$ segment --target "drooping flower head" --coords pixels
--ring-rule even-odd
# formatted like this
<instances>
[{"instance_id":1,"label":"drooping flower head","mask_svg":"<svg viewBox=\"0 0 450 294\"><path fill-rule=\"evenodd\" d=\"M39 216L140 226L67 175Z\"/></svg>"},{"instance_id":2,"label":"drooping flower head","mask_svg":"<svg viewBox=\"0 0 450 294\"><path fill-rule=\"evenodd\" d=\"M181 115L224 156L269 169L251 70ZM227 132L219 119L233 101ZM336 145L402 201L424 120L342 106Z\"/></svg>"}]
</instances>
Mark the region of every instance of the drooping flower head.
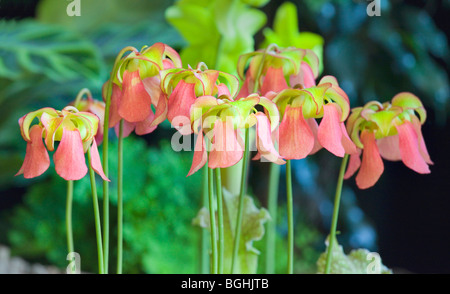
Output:
<instances>
[{"instance_id":1,"label":"drooping flower head","mask_svg":"<svg viewBox=\"0 0 450 294\"><path fill-rule=\"evenodd\" d=\"M93 99L91 95L87 95L87 99L79 99L70 104L72 105L81 112L88 112L96 115L99 119L97 134L96 133L95 137L97 144L101 144L103 137L104 116L105 108L105 103L99 100Z\"/></svg>"},{"instance_id":2,"label":"drooping flower head","mask_svg":"<svg viewBox=\"0 0 450 294\"><path fill-rule=\"evenodd\" d=\"M357 153L351 155L344 179L348 179L359 169L356 179L357 186L361 189L369 188L377 182L384 169L382 158L392 161L402 160L407 167L421 174L431 173L428 164L432 164L422 135L421 126L426 121L426 111L419 98L409 92L402 92L393 97L391 102L380 103L372 100L363 107L353 108L347 123L347 130L358 149ZM362 162L360 157L362 151Z\"/></svg>"},{"instance_id":3,"label":"drooping flower head","mask_svg":"<svg viewBox=\"0 0 450 294\"><path fill-rule=\"evenodd\" d=\"M128 136L134 129L137 135L147 134L153 131L161 122L165 120L167 112L167 98L161 90L161 86L160 71L170 68L182 66L180 57L176 51L169 46L162 43L156 43L149 47L145 47L140 51L134 51L122 58L118 64L112 88L109 123L109 127L117 126L121 119L124 119L124 137ZM106 82L104 86L104 90L108 87ZM153 112L152 105L155 109Z\"/></svg>"},{"instance_id":4,"label":"drooping flower head","mask_svg":"<svg viewBox=\"0 0 450 294\"><path fill-rule=\"evenodd\" d=\"M39 176L47 170L50 164L48 151L54 151L55 147L55 142L60 142L53 156L55 167L57 174L66 180L78 180L84 177L88 170L85 161L84 153L90 149L91 155L91 167L104 179L109 181L103 172L95 138L98 128L99 120L97 116L88 112L79 112L74 106L67 106L63 110L58 111L52 108L44 108L27 114L19 119L19 123L22 136L27 143L27 148L24 162L17 175L23 174L25 178L31 178ZM38 124L32 124L37 117Z\"/></svg>"},{"instance_id":5,"label":"drooping flower head","mask_svg":"<svg viewBox=\"0 0 450 294\"><path fill-rule=\"evenodd\" d=\"M268 95L277 106L280 112L281 122L279 128L279 151L281 156L286 159L301 159L320 150L323 147L335 155L341 157L346 153L351 154L356 152L356 147L350 139L345 128L344 122L348 116L350 109L349 100L344 91L340 88L336 79L331 76L325 76L320 81L318 85L307 88L286 89L277 94L270 93ZM322 118L319 126L317 123L316 118Z\"/></svg>"},{"instance_id":6,"label":"drooping flower head","mask_svg":"<svg viewBox=\"0 0 450 294\"><path fill-rule=\"evenodd\" d=\"M294 47L280 48L275 45L271 45L267 49L263 49L242 55L238 62L238 73L241 79L245 80L238 97L246 96L252 93L258 75L258 83L261 95L265 95L270 91L277 92L289 88L293 88L299 85L308 88L316 85L315 79L317 78L319 70L319 60L317 56L313 51ZM248 63L249 65L244 78L244 72Z\"/></svg>"},{"instance_id":7,"label":"drooping flower head","mask_svg":"<svg viewBox=\"0 0 450 294\"><path fill-rule=\"evenodd\" d=\"M204 63L199 63L196 69L188 68L189 69L174 68L168 69L161 72L162 89L168 98L168 107L167 118L181 134L188 134L192 133L191 127L189 123L190 115L190 109L198 97L205 96L219 96L225 93L233 97L236 95L239 86L239 82L236 77L230 74L215 70L208 69Z\"/></svg>"},{"instance_id":8,"label":"drooping flower head","mask_svg":"<svg viewBox=\"0 0 450 294\"><path fill-rule=\"evenodd\" d=\"M271 137L271 133L277 128L279 120L279 115L275 104L265 97L254 94L234 100L230 94L225 91L218 98L211 96L203 96L196 99L191 109L190 115L192 130L198 135L195 147L194 157L192 165L188 175L192 174L202 167L207 162L207 152L204 139L211 141L211 146L209 154L208 167L213 168L221 167L222 168L229 167L240 161L243 155L244 143L241 136L244 129L250 128L256 125L256 144L260 156L270 161L280 164L284 163L274 146ZM256 111L257 104L264 108L264 112Z\"/></svg>"}]
</instances>

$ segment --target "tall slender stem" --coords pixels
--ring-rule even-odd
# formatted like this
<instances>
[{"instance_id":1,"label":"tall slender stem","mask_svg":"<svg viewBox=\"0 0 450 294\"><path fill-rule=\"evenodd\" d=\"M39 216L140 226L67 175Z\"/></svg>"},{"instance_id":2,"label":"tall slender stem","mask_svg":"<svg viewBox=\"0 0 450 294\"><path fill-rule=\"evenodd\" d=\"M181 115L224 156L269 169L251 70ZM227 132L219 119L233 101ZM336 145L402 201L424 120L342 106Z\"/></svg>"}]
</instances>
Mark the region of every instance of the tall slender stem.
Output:
<instances>
[{"instance_id":1,"label":"tall slender stem","mask_svg":"<svg viewBox=\"0 0 450 294\"><path fill-rule=\"evenodd\" d=\"M66 229L67 239L68 253L74 252L73 234L72 225L72 214L73 192L73 181L68 179L67 184L67 189L66 210ZM72 268L71 267L71 272L73 272Z\"/></svg>"},{"instance_id":2,"label":"tall slender stem","mask_svg":"<svg viewBox=\"0 0 450 294\"><path fill-rule=\"evenodd\" d=\"M117 218L118 220L117 227L118 225L117 232L117 274L122 274L123 252L123 120L121 120L119 127L118 150L118 187L117 185L118 193L117 205L118 207L118 214Z\"/></svg>"},{"instance_id":3,"label":"tall slender stem","mask_svg":"<svg viewBox=\"0 0 450 294\"><path fill-rule=\"evenodd\" d=\"M218 274L218 258L217 253L218 249L217 244L217 237L215 219L215 205L214 192L213 173L213 169L212 169L208 167L209 200L210 223L211 237L212 259L212 268L211 272L214 274Z\"/></svg>"},{"instance_id":4,"label":"tall slender stem","mask_svg":"<svg viewBox=\"0 0 450 294\"><path fill-rule=\"evenodd\" d=\"M223 275L224 259L224 233L223 210L222 188L221 179L221 171L219 167L214 170L216 182L217 207L218 217L218 233L219 237L218 248L218 273Z\"/></svg>"},{"instance_id":5,"label":"tall slender stem","mask_svg":"<svg viewBox=\"0 0 450 294\"><path fill-rule=\"evenodd\" d=\"M96 237L97 241L98 261L99 273L102 274L104 273L104 264L103 255L102 238L99 207L98 202L97 192L95 180L95 174L93 169L91 165L91 156L90 149L88 149L87 154L88 154L89 168L89 172L91 185L91 189L93 200L95 223Z\"/></svg>"},{"instance_id":6,"label":"tall slender stem","mask_svg":"<svg viewBox=\"0 0 450 294\"><path fill-rule=\"evenodd\" d=\"M288 267L287 274L293 274L294 254L294 231L293 210L293 206L292 185L291 164L291 160L286 160L286 180L287 200L287 204L288 226Z\"/></svg>"},{"instance_id":7,"label":"tall slender stem","mask_svg":"<svg viewBox=\"0 0 450 294\"><path fill-rule=\"evenodd\" d=\"M330 231L329 239L329 243L327 251L325 271L325 275L330 273L332 257L332 249L334 245L336 238L336 231L339 211L340 201L345 171L347 164L349 156L350 155L346 154L342 160L342 161L338 178L335 196L334 206Z\"/></svg>"},{"instance_id":8,"label":"tall slender stem","mask_svg":"<svg viewBox=\"0 0 450 294\"><path fill-rule=\"evenodd\" d=\"M267 227L266 240L266 274L273 274L275 271L275 260L276 234L277 212L277 203L279 182L280 170L280 165L272 163L270 165L268 196L268 209L271 219L268 223Z\"/></svg>"},{"instance_id":9,"label":"tall slender stem","mask_svg":"<svg viewBox=\"0 0 450 294\"><path fill-rule=\"evenodd\" d=\"M120 51L115 60L110 76L107 86L106 94L104 98L105 100L104 126L103 133L103 155L102 164L104 173L108 178L109 174L109 168L108 159L109 155L108 151L109 137L108 133L109 127L109 110L110 108L113 83L117 69L118 64L124 54L128 51L137 51L137 49L131 46L127 46ZM108 273L109 247L109 182L105 180L103 182L103 238L104 264L104 268L106 273Z\"/></svg>"},{"instance_id":10,"label":"tall slender stem","mask_svg":"<svg viewBox=\"0 0 450 294\"><path fill-rule=\"evenodd\" d=\"M209 269L208 267L209 263L208 246L208 237L207 230L203 229L201 229L200 252L200 273L205 274L209 273ZM208 168L206 163L204 167L203 166L202 185L203 189L202 190L202 207L207 207L208 205Z\"/></svg>"},{"instance_id":11,"label":"tall slender stem","mask_svg":"<svg viewBox=\"0 0 450 294\"><path fill-rule=\"evenodd\" d=\"M246 187L247 189L246 180L248 166L249 148L249 128L245 128L245 148L243 156L243 161L241 178L241 182L239 200L238 212L236 225L235 230L235 234L232 259L231 273L234 273L236 266L237 258L239 249L241 230L243 215L244 198L246 195Z\"/></svg>"}]
</instances>

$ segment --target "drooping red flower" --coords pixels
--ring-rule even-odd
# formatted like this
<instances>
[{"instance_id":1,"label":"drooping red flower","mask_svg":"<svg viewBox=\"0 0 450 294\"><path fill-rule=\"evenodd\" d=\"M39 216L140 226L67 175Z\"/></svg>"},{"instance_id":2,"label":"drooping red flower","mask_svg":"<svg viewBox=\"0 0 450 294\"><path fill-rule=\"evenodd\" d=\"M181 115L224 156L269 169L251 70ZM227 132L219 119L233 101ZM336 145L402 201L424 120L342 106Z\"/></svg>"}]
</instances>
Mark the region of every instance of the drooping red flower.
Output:
<instances>
[{"instance_id":1,"label":"drooping red flower","mask_svg":"<svg viewBox=\"0 0 450 294\"><path fill-rule=\"evenodd\" d=\"M421 131L421 125L426 121L426 112L419 98L407 91L394 96L391 102L381 103L374 101L368 103L363 107L353 108L347 123L347 129L358 149L358 152L350 156L349 164L344 178L348 179L359 169L356 179L357 186L361 189L365 189L371 187L377 182L384 170L383 159L394 161L402 161L409 168L421 174L430 173L429 165L433 164L428 153ZM362 152L362 160L359 158Z\"/></svg>"},{"instance_id":2,"label":"drooping red flower","mask_svg":"<svg viewBox=\"0 0 450 294\"><path fill-rule=\"evenodd\" d=\"M19 119L19 123L22 136L27 143L27 148L24 162L17 175L23 174L25 178L31 178L36 177L42 174L48 169L50 162L48 151L53 151L55 142L59 141L59 144L53 156L56 173L66 180L78 180L84 177L88 171L85 161L84 153L90 150L91 154L91 166L104 180L108 180L103 171L98 151L95 137L98 130L99 118L94 114L87 112L79 112L75 107L69 106L60 111L51 108L44 108L27 114ZM40 123L31 126L32 122L37 117Z\"/></svg>"}]
</instances>

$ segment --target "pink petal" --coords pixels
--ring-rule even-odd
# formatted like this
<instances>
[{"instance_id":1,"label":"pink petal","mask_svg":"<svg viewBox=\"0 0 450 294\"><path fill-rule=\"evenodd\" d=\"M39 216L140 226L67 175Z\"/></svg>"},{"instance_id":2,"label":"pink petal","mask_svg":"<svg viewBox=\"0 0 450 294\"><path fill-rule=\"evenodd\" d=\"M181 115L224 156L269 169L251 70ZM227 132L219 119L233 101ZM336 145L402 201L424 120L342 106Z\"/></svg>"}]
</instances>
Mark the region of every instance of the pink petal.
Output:
<instances>
[{"instance_id":1,"label":"pink petal","mask_svg":"<svg viewBox=\"0 0 450 294\"><path fill-rule=\"evenodd\" d=\"M342 136L343 138L342 129L340 123L340 113L338 107L335 103L328 103L323 106L324 110L324 114L318 130L318 139L321 145L336 156L343 157L345 153L344 147L342 145Z\"/></svg>"},{"instance_id":2,"label":"pink petal","mask_svg":"<svg viewBox=\"0 0 450 294\"><path fill-rule=\"evenodd\" d=\"M19 171L16 175L24 174L24 178L33 178L38 176L44 173L48 168L50 164L49 156L43 142L42 136L43 128L38 125L34 125L30 131L30 139L27 143L26 153L24 161Z\"/></svg>"},{"instance_id":3,"label":"pink petal","mask_svg":"<svg viewBox=\"0 0 450 294\"><path fill-rule=\"evenodd\" d=\"M390 136L382 138L377 140L377 144L379 149L380 154L384 159L392 161L397 161L401 160L401 156L399 146L399 139L398 135L392 135L394 136Z\"/></svg>"},{"instance_id":4,"label":"pink petal","mask_svg":"<svg viewBox=\"0 0 450 294\"><path fill-rule=\"evenodd\" d=\"M155 117L152 123L152 126L156 126L155 127L164 121L167 117L168 107L167 100L167 96L163 93L161 92L155 111Z\"/></svg>"},{"instance_id":5,"label":"pink petal","mask_svg":"<svg viewBox=\"0 0 450 294\"><path fill-rule=\"evenodd\" d=\"M132 122L138 122L143 120L149 116L151 111L151 98L146 89L140 77L138 70L129 73L126 69L123 75L122 91L122 95L118 109L119 115L127 121Z\"/></svg>"},{"instance_id":6,"label":"pink petal","mask_svg":"<svg viewBox=\"0 0 450 294\"><path fill-rule=\"evenodd\" d=\"M283 119L279 127L279 154L285 159L301 159L306 157L312 150L314 146L314 136L308 124L303 117L302 108L298 107L293 108L287 105Z\"/></svg>"},{"instance_id":7,"label":"pink petal","mask_svg":"<svg viewBox=\"0 0 450 294\"><path fill-rule=\"evenodd\" d=\"M342 122L340 122L341 132L342 130L342 135L341 142L346 154L353 154L357 152L357 148L353 141L350 138L348 134L344 123Z\"/></svg>"},{"instance_id":8,"label":"pink petal","mask_svg":"<svg viewBox=\"0 0 450 294\"><path fill-rule=\"evenodd\" d=\"M63 130L62 138L58 147L56 151L53 156L55 167L56 173L66 180L78 180L84 177L88 170L85 161L83 146L80 134L76 129L72 131L64 129Z\"/></svg>"},{"instance_id":9,"label":"pink petal","mask_svg":"<svg viewBox=\"0 0 450 294\"><path fill-rule=\"evenodd\" d=\"M360 169L356 178L356 182L357 186L361 189L365 189L371 187L376 183L383 172L384 166L376 144L375 137L373 133L368 131L363 130L361 134L361 141L364 145L362 162Z\"/></svg>"},{"instance_id":10,"label":"pink petal","mask_svg":"<svg viewBox=\"0 0 450 294\"><path fill-rule=\"evenodd\" d=\"M301 70L303 74L303 84L304 88L308 88L316 86L316 84L313 71L311 67L306 62L302 62L301 65Z\"/></svg>"},{"instance_id":11,"label":"pink petal","mask_svg":"<svg viewBox=\"0 0 450 294\"><path fill-rule=\"evenodd\" d=\"M218 97L223 96L221 95L231 96L230 92L228 88L224 83L219 83L221 84L217 85L218 91L218 95L217 95Z\"/></svg>"},{"instance_id":12,"label":"pink petal","mask_svg":"<svg viewBox=\"0 0 450 294\"><path fill-rule=\"evenodd\" d=\"M129 136L135 129L136 125L136 123L131 123L125 120L124 120L123 124L123 128L122 137L125 138ZM119 136L119 132L120 124L116 124L114 128L115 133L118 138Z\"/></svg>"},{"instance_id":13,"label":"pink petal","mask_svg":"<svg viewBox=\"0 0 450 294\"><path fill-rule=\"evenodd\" d=\"M207 161L207 151L206 153L205 143L202 130L200 130L198 134L197 140L195 146L193 159L191 167L189 172L187 176L189 176L193 174L199 170L200 168L204 166Z\"/></svg>"},{"instance_id":14,"label":"pink petal","mask_svg":"<svg viewBox=\"0 0 450 294\"><path fill-rule=\"evenodd\" d=\"M150 96L151 98L151 102L153 105L157 105L160 96L162 92L160 76L158 75L156 76L145 78L142 82L143 84L145 89Z\"/></svg>"},{"instance_id":15,"label":"pink petal","mask_svg":"<svg viewBox=\"0 0 450 294\"><path fill-rule=\"evenodd\" d=\"M317 152L321 149L322 149L322 145L320 145L318 138L318 126L317 121L313 118L307 118L306 121L310 128L314 136L314 146L309 155L315 154Z\"/></svg>"},{"instance_id":16,"label":"pink petal","mask_svg":"<svg viewBox=\"0 0 450 294\"><path fill-rule=\"evenodd\" d=\"M219 119L215 122L213 131L214 137L214 141L212 145L212 148L209 154L209 159L208 166L211 168L216 168L218 167L223 168L231 166L235 164L240 161L243 155L243 148L239 143L236 136L236 132L233 127L232 123L228 120L225 122Z\"/></svg>"},{"instance_id":17,"label":"pink petal","mask_svg":"<svg viewBox=\"0 0 450 294\"><path fill-rule=\"evenodd\" d=\"M167 117L170 122L177 116L182 116L190 118L190 109L191 105L195 102L196 97L195 92L195 83L186 83L185 81L181 80L177 85L174 90L171 94L168 100L168 110Z\"/></svg>"},{"instance_id":18,"label":"pink petal","mask_svg":"<svg viewBox=\"0 0 450 294\"><path fill-rule=\"evenodd\" d=\"M279 160L281 156L280 156L278 152L275 148L273 144L271 130L270 122L266 115L262 113L258 112L255 116L257 120L256 126L257 138L257 147L259 152L263 157L272 162L280 164L284 163L284 160Z\"/></svg>"},{"instance_id":19,"label":"pink petal","mask_svg":"<svg viewBox=\"0 0 450 294\"><path fill-rule=\"evenodd\" d=\"M360 160L361 153L361 149L358 148L354 154L353 152L350 156L349 161L346 172L344 175L344 179L348 179L349 178L360 168L361 164L361 158Z\"/></svg>"},{"instance_id":20,"label":"pink petal","mask_svg":"<svg viewBox=\"0 0 450 294\"><path fill-rule=\"evenodd\" d=\"M157 127L152 125L153 121L154 121L155 115L152 111L151 114L144 120L135 124L135 133L138 135L143 135L148 134L154 131Z\"/></svg>"},{"instance_id":21,"label":"pink petal","mask_svg":"<svg viewBox=\"0 0 450 294\"><path fill-rule=\"evenodd\" d=\"M419 150L426 163L431 164L433 164L430 157L424 140L423 137L421 129L421 124L419 119L415 116L411 116L412 118L412 122L416 132L418 138L419 144Z\"/></svg>"},{"instance_id":22,"label":"pink petal","mask_svg":"<svg viewBox=\"0 0 450 294\"><path fill-rule=\"evenodd\" d=\"M95 139L94 139L90 148L91 152L91 166L96 173L101 176L103 180L108 181L110 181L106 176L104 173L101 162L98 150L97 144Z\"/></svg>"},{"instance_id":23,"label":"pink petal","mask_svg":"<svg viewBox=\"0 0 450 294\"><path fill-rule=\"evenodd\" d=\"M419 146L418 137L412 123L407 121L400 125L395 125L398 132L400 152L402 160L406 166L415 171L421 174L431 173L428 166L419 150Z\"/></svg>"},{"instance_id":24,"label":"pink petal","mask_svg":"<svg viewBox=\"0 0 450 294\"><path fill-rule=\"evenodd\" d=\"M240 90L237 95L236 100L237 100L240 98L249 96L252 92L253 94L254 82L252 78L251 79L250 71L248 71L244 82Z\"/></svg>"},{"instance_id":25,"label":"pink petal","mask_svg":"<svg viewBox=\"0 0 450 294\"><path fill-rule=\"evenodd\" d=\"M122 92L120 88L117 84L114 83L112 88L111 101L109 111L109 128L113 127L117 124L119 123L122 118L118 113Z\"/></svg>"},{"instance_id":26,"label":"pink petal","mask_svg":"<svg viewBox=\"0 0 450 294\"><path fill-rule=\"evenodd\" d=\"M282 67L278 68L269 67L268 69L261 87L261 94L264 95L268 92L270 91L279 92L283 90L288 88L288 86L283 73L283 69Z\"/></svg>"}]
</instances>

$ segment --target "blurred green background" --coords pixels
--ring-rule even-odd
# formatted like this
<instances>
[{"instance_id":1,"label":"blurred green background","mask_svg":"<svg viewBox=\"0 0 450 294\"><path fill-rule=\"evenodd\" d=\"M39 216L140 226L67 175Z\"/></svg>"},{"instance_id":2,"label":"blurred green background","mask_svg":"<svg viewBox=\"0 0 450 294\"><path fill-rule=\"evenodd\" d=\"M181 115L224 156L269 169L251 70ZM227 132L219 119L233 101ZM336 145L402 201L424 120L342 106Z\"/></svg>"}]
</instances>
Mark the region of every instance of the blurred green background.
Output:
<instances>
[{"instance_id":1,"label":"blurred green background","mask_svg":"<svg viewBox=\"0 0 450 294\"><path fill-rule=\"evenodd\" d=\"M417 175L400 163L385 162L385 172L375 187L365 191L357 190L353 179L345 182L339 224L339 240L346 250L363 247L380 252L384 264L398 272L450 273L450 253L449 142L449 26L450 1L412 1L381 0L381 16L369 17L366 12L369 1L331 1L315 0L293 1L298 15L289 10L276 21L275 15L283 0L217 0L151 1L137 0L81 1L81 16L68 17L66 8L70 1L46 0L2 0L0 6L0 242L11 247L13 253L34 262L67 266L64 219L65 185L52 169L32 181L14 176L23 161L26 145L20 135L17 119L30 111L45 106L61 108L74 99L80 88L88 87L99 100L102 85L107 79L116 54L128 44L137 48L163 41L181 52L184 66L204 60L209 66L233 73L239 55L271 42L284 46L294 45L315 50L322 57L324 74L335 75L350 98L352 108L371 100L387 101L400 91L411 91L422 99L429 116L422 130L434 164L431 175ZM173 152L169 143L173 131L167 123L145 137L131 136L125 140L125 251L124 266L127 273L195 273L199 271L198 253L200 229L190 223L201 207L201 173L186 178L192 156L190 152ZM322 150L316 156L293 162L295 181L296 256L295 273L314 273L317 259L325 248L324 241L329 229L335 185L340 161ZM82 270L96 270L95 236L88 178L75 183L74 225L75 247L82 257ZM267 206L268 164L254 162L250 169L250 190L259 208ZM284 188L281 184L279 196L280 207L277 220L278 248L284 248L287 231ZM115 187L112 183L112 245L115 237ZM253 245L260 250L259 271L264 269L264 242L258 241ZM284 272L285 258L282 249L277 257L277 272ZM113 179L116 162L113 155L110 162ZM113 134L111 155L117 147Z\"/></svg>"}]
</instances>

